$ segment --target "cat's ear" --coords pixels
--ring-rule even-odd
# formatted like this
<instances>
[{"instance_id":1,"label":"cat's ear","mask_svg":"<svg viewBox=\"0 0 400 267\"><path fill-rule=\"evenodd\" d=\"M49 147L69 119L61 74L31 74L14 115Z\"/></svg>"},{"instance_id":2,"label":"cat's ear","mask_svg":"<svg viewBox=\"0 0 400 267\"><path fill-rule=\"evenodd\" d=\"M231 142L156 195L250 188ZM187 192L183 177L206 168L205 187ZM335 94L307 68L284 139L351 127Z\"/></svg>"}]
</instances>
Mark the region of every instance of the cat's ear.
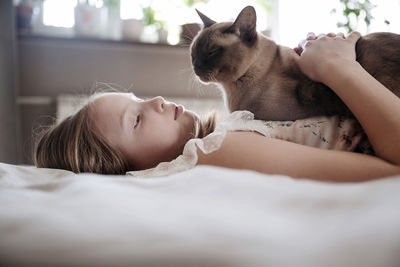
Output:
<instances>
[{"instance_id":1,"label":"cat's ear","mask_svg":"<svg viewBox=\"0 0 400 267\"><path fill-rule=\"evenodd\" d=\"M204 23L204 27L206 28L216 23L216 22L209 18L205 15L196 9L195 9L198 14L203 22Z\"/></svg>"},{"instance_id":2,"label":"cat's ear","mask_svg":"<svg viewBox=\"0 0 400 267\"><path fill-rule=\"evenodd\" d=\"M241 39L245 42L251 44L257 39L256 24L256 13L254 7L250 6L246 6L240 13L237 17L235 21L232 25L227 31L228 32L234 33L238 34Z\"/></svg>"}]
</instances>

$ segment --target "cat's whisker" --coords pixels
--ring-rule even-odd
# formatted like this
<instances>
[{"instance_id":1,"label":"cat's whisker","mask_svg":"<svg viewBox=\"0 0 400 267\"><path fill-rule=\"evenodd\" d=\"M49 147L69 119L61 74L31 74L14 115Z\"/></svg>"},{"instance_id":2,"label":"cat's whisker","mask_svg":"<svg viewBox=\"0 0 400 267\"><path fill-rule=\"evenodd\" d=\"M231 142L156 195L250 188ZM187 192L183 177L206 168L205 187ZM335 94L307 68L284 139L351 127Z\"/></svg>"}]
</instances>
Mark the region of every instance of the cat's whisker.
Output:
<instances>
[{"instance_id":1,"label":"cat's whisker","mask_svg":"<svg viewBox=\"0 0 400 267\"><path fill-rule=\"evenodd\" d=\"M187 74L191 75L195 73L193 73L193 68L191 67L187 67L189 68L183 68L179 70L180 74Z\"/></svg>"},{"instance_id":2,"label":"cat's whisker","mask_svg":"<svg viewBox=\"0 0 400 267\"><path fill-rule=\"evenodd\" d=\"M189 31L190 36L187 36L190 41L193 41L194 37L197 35L198 31L194 32L192 28L189 27L188 31Z\"/></svg>"},{"instance_id":3,"label":"cat's whisker","mask_svg":"<svg viewBox=\"0 0 400 267\"><path fill-rule=\"evenodd\" d=\"M190 46L194 38L194 37L190 32L189 34L185 33L183 35L182 33L182 38L184 42L181 44L185 45Z\"/></svg>"},{"instance_id":4,"label":"cat's whisker","mask_svg":"<svg viewBox=\"0 0 400 267\"><path fill-rule=\"evenodd\" d=\"M193 36L190 34L182 34L182 38L183 37L187 40L191 42L193 40Z\"/></svg>"},{"instance_id":5,"label":"cat's whisker","mask_svg":"<svg viewBox=\"0 0 400 267\"><path fill-rule=\"evenodd\" d=\"M188 30L189 34L187 34L188 39L193 40L194 36L192 29L189 27Z\"/></svg>"},{"instance_id":6,"label":"cat's whisker","mask_svg":"<svg viewBox=\"0 0 400 267\"><path fill-rule=\"evenodd\" d=\"M192 67L187 67L189 68L180 69L179 72L185 76L188 76L188 90L197 92L195 91L199 88L195 88L196 86L194 85L200 86L200 82L198 77L197 76L194 72Z\"/></svg>"},{"instance_id":7,"label":"cat's whisker","mask_svg":"<svg viewBox=\"0 0 400 267\"><path fill-rule=\"evenodd\" d=\"M211 71L210 76L210 81L215 82L217 82L217 80L213 71L212 73Z\"/></svg>"},{"instance_id":8,"label":"cat's whisker","mask_svg":"<svg viewBox=\"0 0 400 267\"><path fill-rule=\"evenodd\" d=\"M211 78L211 73L207 73L207 80L210 81L211 81L212 77Z\"/></svg>"},{"instance_id":9,"label":"cat's whisker","mask_svg":"<svg viewBox=\"0 0 400 267\"><path fill-rule=\"evenodd\" d=\"M203 85L203 84L197 75L196 76L193 72L191 82L192 80L193 87L195 87L195 91L197 95L198 96L202 96L206 95L206 89Z\"/></svg>"},{"instance_id":10,"label":"cat's whisker","mask_svg":"<svg viewBox=\"0 0 400 267\"><path fill-rule=\"evenodd\" d=\"M190 85L189 87L192 91L197 92L199 88L200 84L197 76L193 73L190 76L189 81Z\"/></svg>"},{"instance_id":11,"label":"cat's whisker","mask_svg":"<svg viewBox=\"0 0 400 267\"><path fill-rule=\"evenodd\" d=\"M208 79L209 81L213 81L214 77L213 77L212 73L209 73L208 75Z\"/></svg>"},{"instance_id":12,"label":"cat's whisker","mask_svg":"<svg viewBox=\"0 0 400 267\"><path fill-rule=\"evenodd\" d=\"M189 76L188 83L188 90L192 91L196 93L198 93L198 89L199 85L197 78L197 77L192 71Z\"/></svg>"},{"instance_id":13,"label":"cat's whisker","mask_svg":"<svg viewBox=\"0 0 400 267\"><path fill-rule=\"evenodd\" d=\"M200 79L193 71L193 69L190 69L189 77L188 82L188 90L193 91L198 95L203 95L204 93L204 91L202 85L203 82Z\"/></svg>"}]
</instances>

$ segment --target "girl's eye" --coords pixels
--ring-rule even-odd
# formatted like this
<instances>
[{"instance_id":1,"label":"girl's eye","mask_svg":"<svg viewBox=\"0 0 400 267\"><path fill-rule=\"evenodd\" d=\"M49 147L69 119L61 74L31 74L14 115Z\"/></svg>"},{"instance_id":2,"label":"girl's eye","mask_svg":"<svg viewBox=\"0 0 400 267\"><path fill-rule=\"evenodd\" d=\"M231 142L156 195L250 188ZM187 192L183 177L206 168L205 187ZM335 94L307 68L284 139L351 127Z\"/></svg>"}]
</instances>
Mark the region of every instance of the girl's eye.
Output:
<instances>
[{"instance_id":1,"label":"girl's eye","mask_svg":"<svg viewBox=\"0 0 400 267\"><path fill-rule=\"evenodd\" d=\"M137 115L136 119L134 123L134 128L136 128L139 123L141 118L140 119L140 115Z\"/></svg>"}]
</instances>

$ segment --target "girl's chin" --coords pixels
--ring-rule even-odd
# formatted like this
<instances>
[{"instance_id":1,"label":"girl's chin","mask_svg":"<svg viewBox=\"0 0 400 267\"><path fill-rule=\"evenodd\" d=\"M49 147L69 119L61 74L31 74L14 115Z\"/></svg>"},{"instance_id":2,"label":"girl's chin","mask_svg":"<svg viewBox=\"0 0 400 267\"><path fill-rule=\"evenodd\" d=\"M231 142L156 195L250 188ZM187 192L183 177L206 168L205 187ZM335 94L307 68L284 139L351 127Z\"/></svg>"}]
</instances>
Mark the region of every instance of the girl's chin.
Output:
<instances>
[{"instance_id":1,"label":"girl's chin","mask_svg":"<svg viewBox=\"0 0 400 267\"><path fill-rule=\"evenodd\" d=\"M182 115L192 121L194 122L192 123L196 123L200 120L200 116L196 113L190 110L184 110L183 114L180 115Z\"/></svg>"}]
</instances>

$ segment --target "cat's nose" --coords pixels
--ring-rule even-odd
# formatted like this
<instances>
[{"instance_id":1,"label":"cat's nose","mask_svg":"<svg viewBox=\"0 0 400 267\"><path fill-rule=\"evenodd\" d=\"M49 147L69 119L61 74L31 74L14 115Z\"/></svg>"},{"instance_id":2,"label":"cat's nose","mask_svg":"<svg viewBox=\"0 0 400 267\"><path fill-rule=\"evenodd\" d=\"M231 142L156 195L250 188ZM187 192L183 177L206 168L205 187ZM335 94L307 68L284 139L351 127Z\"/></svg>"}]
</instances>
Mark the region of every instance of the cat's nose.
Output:
<instances>
[{"instance_id":1,"label":"cat's nose","mask_svg":"<svg viewBox=\"0 0 400 267\"><path fill-rule=\"evenodd\" d=\"M208 78L210 75L211 70L210 69L207 65L205 60L198 57L192 57L192 63L193 69L195 73L202 81L206 82L209 80Z\"/></svg>"},{"instance_id":2,"label":"cat's nose","mask_svg":"<svg viewBox=\"0 0 400 267\"><path fill-rule=\"evenodd\" d=\"M195 74L199 76L204 75L207 73L207 70L202 67L202 65L198 64L194 64L194 72L197 73Z\"/></svg>"},{"instance_id":3,"label":"cat's nose","mask_svg":"<svg viewBox=\"0 0 400 267\"><path fill-rule=\"evenodd\" d=\"M207 64L205 60L195 59L192 63L193 66L195 70L196 71L200 72L204 72L209 71L208 66L207 68Z\"/></svg>"},{"instance_id":4,"label":"cat's nose","mask_svg":"<svg viewBox=\"0 0 400 267\"><path fill-rule=\"evenodd\" d=\"M195 70L195 73L201 81L205 82L209 82L211 79L210 80L211 75L212 75L210 71Z\"/></svg>"}]
</instances>

